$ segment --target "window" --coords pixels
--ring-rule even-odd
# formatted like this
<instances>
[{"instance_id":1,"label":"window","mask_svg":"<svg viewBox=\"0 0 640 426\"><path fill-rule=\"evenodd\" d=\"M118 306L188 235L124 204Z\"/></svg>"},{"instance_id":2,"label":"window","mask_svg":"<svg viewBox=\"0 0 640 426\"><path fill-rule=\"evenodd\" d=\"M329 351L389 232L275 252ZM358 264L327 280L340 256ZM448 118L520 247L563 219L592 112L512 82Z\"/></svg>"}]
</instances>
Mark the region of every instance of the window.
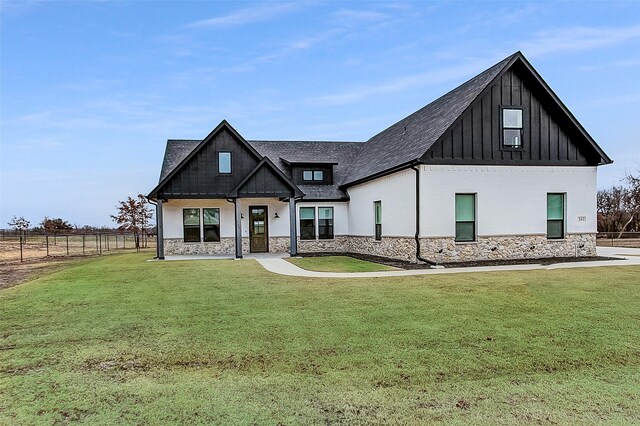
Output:
<instances>
[{"instance_id":1,"label":"window","mask_svg":"<svg viewBox=\"0 0 640 426\"><path fill-rule=\"evenodd\" d=\"M323 181L324 179L324 171L322 170L303 170L302 175L303 182L304 181Z\"/></svg>"},{"instance_id":2,"label":"window","mask_svg":"<svg viewBox=\"0 0 640 426\"><path fill-rule=\"evenodd\" d=\"M381 201L375 201L374 204L374 219L375 227L374 234L375 240L381 240L382 234L382 210Z\"/></svg>"},{"instance_id":3,"label":"window","mask_svg":"<svg viewBox=\"0 0 640 426\"><path fill-rule=\"evenodd\" d=\"M183 209L183 228L184 242L200 242L200 208L189 208L187 209Z\"/></svg>"},{"instance_id":4,"label":"window","mask_svg":"<svg viewBox=\"0 0 640 426\"><path fill-rule=\"evenodd\" d=\"M318 235L319 239L333 239L334 237L333 207L318 207Z\"/></svg>"},{"instance_id":5,"label":"window","mask_svg":"<svg viewBox=\"0 0 640 426\"><path fill-rule=\"evenodd\" d=\"M506 108L502 110L503 115L502 119L503 127L503 146L511 148L522 148L522 129L523 125L522 114L522 109L510 109Z\"/></svg>"},{"instance_id":6,"label":"window","mask_svg":"<svg viewBox=\"0 0 640 426\"><path fill-rule=\"evenodd\" d=\"M560 193L547 193L547 239L564 239L564 230L565 214L564 210L565 198L564 194Z\"/></svg>"},{"instance_id":7,"label":"window","mask_svg":"<svg viewBox=\"0 0 640 426\"><path fill-rule=\"evenodd\" d=\"M455 238L455 242L470 242L475 241L475 194L455 194L455 219L456 223Z\"/></svg>"},{"instance_id":8,"label":"window","mask_svg":"<svg viewBox=\"0 0 640 426\"><path fill-rule=\"evenodd\" d=\"M231 174L232 170L231 152L218 152L218 170L219 174Z\"/></svg>"},{"instance_id":9,"label":"window","mask_svg":"<svg viewBox=\"0 0 640 426\"><path fill-rule=\"evenodd\" d=\"M220 213L219 208L204 208L203 211L204 240L206 242L220 242Z\"/></svg>"},{"instance_id":10,"label":"window","mask_svg":"<svg viewBox=\"0 0 640 426\"><path fill-rule=\"evenodd\" d=\"M315 240L315 207L301 207L299 212L300 216L300 240Z\"/></svg>"}]
</instances>

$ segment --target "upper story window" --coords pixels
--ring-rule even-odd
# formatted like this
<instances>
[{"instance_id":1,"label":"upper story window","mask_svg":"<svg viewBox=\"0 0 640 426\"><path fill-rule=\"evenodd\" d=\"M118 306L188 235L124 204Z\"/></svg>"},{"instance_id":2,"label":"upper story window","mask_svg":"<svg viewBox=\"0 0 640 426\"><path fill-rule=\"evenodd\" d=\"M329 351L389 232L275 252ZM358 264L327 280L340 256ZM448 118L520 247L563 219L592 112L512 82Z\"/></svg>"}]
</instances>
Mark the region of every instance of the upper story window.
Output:
<instances>
[{"instance_id":1,"label":"upper story window","mask_svg":"<svg viewBox=\"0 0 640 426\"><path fill-rule=\"evenodd\" d=\"M303 182L304 181L323 181L324 179L324 171L320 170L303 170L302 175Z\"/></svg>"},{"instance_id":2,"label":"upper story window","mask_svg":"<svg viewBox=\"0 0 640 426\"><path fill-rule=\"evenodd\" d=\"M523 113L522 109L510 108L504 108L502 111L503 139L503 146L509 148L522 148L522 141Z\"/></svg>"},{"instance_id":3,"label":"upper story window","mask_svg":"<svg viewBox=\"0 0 640 426\"><path fill-rule=\"evenodd\" d=\"M231 174L232 170L231 152L218 152L218 174Z\"/></svg>"}]
</instances>

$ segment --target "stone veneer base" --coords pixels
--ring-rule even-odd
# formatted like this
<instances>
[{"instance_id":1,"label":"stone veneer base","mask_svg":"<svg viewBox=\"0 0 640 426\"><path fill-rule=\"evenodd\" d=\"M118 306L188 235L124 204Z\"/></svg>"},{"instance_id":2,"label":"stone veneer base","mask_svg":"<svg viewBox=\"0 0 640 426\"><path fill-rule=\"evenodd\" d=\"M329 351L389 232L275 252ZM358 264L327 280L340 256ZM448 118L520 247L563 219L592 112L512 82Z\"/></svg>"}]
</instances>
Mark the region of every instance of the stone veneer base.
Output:
<instances>
[{"instance_id":1,"label":"stone veneer base","mask_svg":"<svg viewBox=\"0 0 640 426\"><path fill-rule=\"evenodd\" d=\"M564 240L549 240L543 235L493 236L485 237L479 236L476 242L466 243L456 243L453 238L421 238L421 256L438 263L506 259L530 259L560 257L573 257L596 256L596 234L568 234ZM383 237L380 242L371 237L357 236L338 236L331 240L298 240L298 252L303 253L323 252L346 253L350 252L378 256L406 261L415 262L415 239L410 237ZM233 255L235 251L234 238L222 238L219 243L186 243L179 239L165 239L165 255ZM289 237L269 237L269 253L289 253ZM243 237L243 253L249 253L249 238Z\"/></svg>"}]
</instances>

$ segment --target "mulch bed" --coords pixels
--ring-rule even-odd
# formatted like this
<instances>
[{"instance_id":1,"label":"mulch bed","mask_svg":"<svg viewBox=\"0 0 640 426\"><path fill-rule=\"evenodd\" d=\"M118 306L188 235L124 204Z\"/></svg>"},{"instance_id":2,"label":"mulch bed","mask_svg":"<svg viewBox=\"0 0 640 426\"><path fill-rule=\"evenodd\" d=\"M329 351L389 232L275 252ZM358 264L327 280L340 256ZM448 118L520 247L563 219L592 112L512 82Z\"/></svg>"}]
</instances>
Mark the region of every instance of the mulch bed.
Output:
<instances>
[{"instance_id":1,"label":"mulch bed","mask_svg":"<svg viewBox=\"0 0 640 426\"><path fill-rule=\"evenodd\" d=\"M512 265L533 264L550 265L558 263L595 261L624 260L619 258L600 256L587 256L583 257L565 257L547 258L525 259L488 260L459 262L452 262L438 263L446 268L451 268L487 266L499 266ZM353 258L394 267L407 270L424 269L429 269L430 265L422 263L415 263L378 256L346 252L320 252L316 253L299 253L298 256L303 257L342 256L348 256Z\"/></svg>"}]
</instances>

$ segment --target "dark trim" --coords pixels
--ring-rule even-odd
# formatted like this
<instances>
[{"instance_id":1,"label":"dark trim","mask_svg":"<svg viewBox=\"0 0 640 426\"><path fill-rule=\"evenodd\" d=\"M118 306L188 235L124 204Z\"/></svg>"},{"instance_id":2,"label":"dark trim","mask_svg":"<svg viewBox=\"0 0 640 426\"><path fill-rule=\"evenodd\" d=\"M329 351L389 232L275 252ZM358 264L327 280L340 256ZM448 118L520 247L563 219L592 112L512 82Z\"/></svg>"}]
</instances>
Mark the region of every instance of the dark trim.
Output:
<instances>
[{"instance_id":1,"label":"dark trim","mask_svg":"<svg viewBox=\"0 0 640 426\"><path fill-rule=\"evenodd\" d=\"M383 223L382 204L382 200L375 200L374 202L373 200L374 212L374 240L377 241L381 241L382 239ZM380 207L380 223L378 224L376 220L377 206L378 204ZM378 226L380 226L379 234L378 232Z\"/></svg>"},{"instance_id":2,"label":"dark trim","mask_svg":"<svg viewBox=\"0 0 640 426\"><path fill-rule=\"evenodd\" d=\"M413 165L421 163L420 159L415 159L394 167L393 167L358 180L339 185L338 189L345 189L349 187L364 183L396 172L410 168Z\"/></svg>"},{"instance_id":3,"label":"dark trim","mask_svg":"<svg viewBox=\"0 0 640 426\"><path fill-rule=\"evenodd\" d=\"M457 226L456 228L454 238L454 242L459 243L468 243L477 242L477 193L470 193L467 192L463 193L454 193L454 220L455 224L459 223L473 223L473 236L471 240L462 240L458 239L457 230ZM469 195L473 196L473 202L474 200L473 209L473 221L458 221L455 217L455 204L458 195Z\"/></svg>"},{"instance_id":4,"label":"dark trim","mask_svg":"<svg viewBox=\"0 0 640 426\"><path fill-rule=\"evenodd\" d=\"M420 173L419 166L412 165L411 167L415 172L416 179L415 190L415 201L416 205L415 210L415 227L416 255L416 259L423 262L433 266L437 266L437 262L432 261L421 256L420 233Z\"/></svg>"},{"instance_id":5,"label":"dark trim","mask_svg":"<svg viewBox=\"0 0 640 426\"><path fill-rule=\"evenodd\" d=\"M249 253L269 253L269 220L268 205L248 205L248 213L249 235ZM266 250L257 252L253 250L252 235L253 226L252 225L252 219L251 210L255 208L257 209L261 208L264 209L264 222L265 232Z\"/></svg>"},{"instance_id":6,"label":"dark trim","mask_svg":"<svg viewBox=\"0 0 640 426\"><path fill-rule=\"evenodd\" d=\"M500 144L499 149L502 151L525 151L524 128L524 107L516 105L499 105L500 113L499 119L500 127ZM504 140L504 133L505 129L504 124L504 110L520 110L522 117L522 124L520 128L519 127L521 141L519 146L505 145ZM508 128L511 129L519 129L517 128Z\"/></svg>"},{"instance_id":7,"label":"dark trim","mask_svg":"<svg viewBox=\"0 0 640 426\"><path fill-rule=\"evenodd\" d=\"M290 161L285 159L281 157L279 157L280 161L282 161L285 165L306 166L318 165L323 166L336 165L340 164L337 162L330 162L316 161L312 162L308 161ZM303 143L305 142L301 142L299 143Z\"/></svg>"},{"instance_id":8,"label":"dark trim","mask_svg":"<svg viewBox=\"0 0 640 426\"><path fill-rule=\"evenodd\" d=\"M304 193L279 169L265 156L258 163L238 184L233 190L226 194L226 198L233 198L238 197L238 192L258 170L265 165L271 169L285 184L291 188L294 193L293 196L298 197L304 196ZM273 197L273 194L264 194L268 197ZM275 195L278 196L290 196L290 194L285 194L283 195ZM261 195L255 195L254 197L261 197Z\"/></svg>"}]
</instances>

